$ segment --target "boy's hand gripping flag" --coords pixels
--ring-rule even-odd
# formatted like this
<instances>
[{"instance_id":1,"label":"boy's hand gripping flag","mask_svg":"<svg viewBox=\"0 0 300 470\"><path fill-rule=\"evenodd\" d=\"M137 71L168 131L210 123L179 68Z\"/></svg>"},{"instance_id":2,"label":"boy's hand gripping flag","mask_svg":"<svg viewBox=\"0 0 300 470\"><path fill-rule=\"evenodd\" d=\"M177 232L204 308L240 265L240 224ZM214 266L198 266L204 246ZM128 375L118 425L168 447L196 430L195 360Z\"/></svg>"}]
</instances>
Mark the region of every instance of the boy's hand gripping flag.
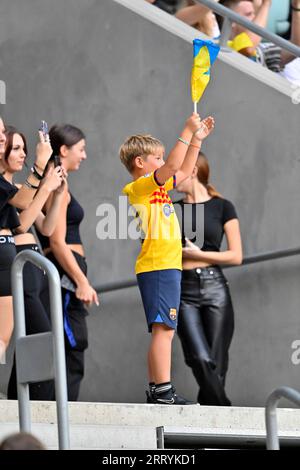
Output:
<instances>
[{"instance_id":1,"label":"boy's hand gripping flag","mask_svg":"<svg viewBox=\"0 0 300 470\"><path fill-rule=\"evenodd\" d=\"M191 76L191 92L192 100L194 104L194 112L197 112L197 104L201 98L209 82L210 78L210 73L211 67L215 61L219 53L220 47L211 41L198 39L194 39L193 44L193 52L194 58Z\"/></svg>"}]
</instances>

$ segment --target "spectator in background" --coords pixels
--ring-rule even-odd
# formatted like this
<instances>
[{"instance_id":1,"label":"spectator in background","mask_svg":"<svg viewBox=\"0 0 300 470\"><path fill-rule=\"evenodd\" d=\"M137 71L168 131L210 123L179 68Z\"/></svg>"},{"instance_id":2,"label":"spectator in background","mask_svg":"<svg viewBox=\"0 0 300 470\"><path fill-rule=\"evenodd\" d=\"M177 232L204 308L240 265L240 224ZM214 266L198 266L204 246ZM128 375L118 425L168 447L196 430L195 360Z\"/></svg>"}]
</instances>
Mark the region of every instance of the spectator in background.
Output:
<instances>
[{"instance_id":1,"label":"spectator in background","mask_svg":"<svg viewBox=\"0 0 300 470\"><path fill-rule=\"evenodd\" d=\"M266 28L269 13L272 2L272 0L256 0L256 4L250 0L220 0L219 3L224 6L232 10L236 13L242 16L248 20L263 28ZM232 33L231 38L232 40L241 34L246 33L250 40L249 46L239 49L234 47L237 51L246 56L252 58L256 56L256 49L261 42L261 37L242 26L236 23L232 23ZM223 18L218 16L218 21L221 26L223 22Z\"/></svg>"},{"instance_id":2,"label":"spectator in background","mask_svg":"<svg viewBox=\"0 0 300 470\"><path fill-rule=\"evenodd\" d=\"M262 2L262 0L252 0L253 6L254 4L255 13L257 13L257 12L261 6Z\"/></svg>"},{"instance_id":3,"label":"spectator in background","mask_svg":"<svg viewBox=\"0 0 300 470\"><path fill-rule=\"evenodd\" d=\"M24 432L21 432L10 435L1 442L0 446L0 450L47 450L44 446L41 441L31 434Z\"/></svg>"},{"instance_id":4,"label":"spectator in background","mask_svg":"<svg viewBox=\"0 0 300 470\"><path fill-rule=\"evenodd\" d=\"M184 0L184 2L180 2L179 0L145 0L169 13L174 14L177 18L200 31L211 38L215 38L219 37L220 33L219 27L214 13L207 7L198 3L193 0ZM179 4L184 7L178 8Z\"/></svg>"},{"instance_id":5,"label":"spectator in background","mask_svg":"<svg viewBox=\"0 0 300 470\"><path fill-rule=\"evenodd\" d=\"M177 8L179 3L180 3L180 0L146 0L147 2L152 4L165 11L168 13L173 14L175 14Z\"/></svg>"},{"instance_id":6,"label":"spectator in background","mask_svg":"<svg viewBox=\"0 0 300 470\"><path fill-rule=\"evenodd\" d=\"M286 60L286 64L284 69L282 73L283 76L296 85L300 86L300 59L299 57L295 59L293 56L289 55L290 53L283 51L285 55ZM295 45L300 46L300 0L292 0L291 7L292 12L291 29L291 40ZM292 60L289 60L289 57L292 57Z\"/></svg>"},{"instance_id":7,"label":"spectator in background","mask_svg":"<svg viewBox=\"0 0 300 470\"><path fill-rule=\"evenodd\" d=\"M270 42L261 42L262 38L240 25L233 23L232 30L232 39L234 39L242 33L246 34L251 42L247 46L240 49L233 47L239 52L259 62L271 70L278 73L283 70L283 75L288 78L291 77L295 80L300 80L299 71L299 61L289 52ZM261 27L266 29L270 8L272 4L272 0L257 0L253 1L247 0L220 0L220 4L232 10ZM300 0L292 0L291 6L292 12L291 37L290 41L300 47ZM286 64L289 64L291 61L294 62L285 69ZM223 19L218 18L220 25Z\"/></svg>"},{"instance_id":8,"label":"spectator in background","mask_svg":"<svg viewBox=\"0 0 300 470\"><path fill-rule=\"evenodd\" d=\"M220 31L217 23L215 15L212 10L203 5L196 2L192 0L186 0L184 7L178 10L176 17L189 25L194 27L203 33L212 38L216 38L220 36Z\"/></svg>"},{"instance_id":9,"label":"spectator in background","mask_svg":"<svg viewBox=\"0 0 300 470\"><path fill-rule=\"evenodd\" d=\"M297 58L287 64L281 74L281 75L287 79L293 84L299 87L300 87L300 58Z\"/></svg>"}]
</instances>

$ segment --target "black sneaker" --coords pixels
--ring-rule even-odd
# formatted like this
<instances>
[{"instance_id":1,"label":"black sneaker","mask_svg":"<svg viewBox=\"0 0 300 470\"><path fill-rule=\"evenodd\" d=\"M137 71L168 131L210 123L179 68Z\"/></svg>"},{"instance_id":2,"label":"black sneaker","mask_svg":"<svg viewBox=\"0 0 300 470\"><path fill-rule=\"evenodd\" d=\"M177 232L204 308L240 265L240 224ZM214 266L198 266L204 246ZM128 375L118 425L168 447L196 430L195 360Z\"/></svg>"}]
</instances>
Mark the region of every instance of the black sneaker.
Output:
<instances>
[{"instance_id":1,"label":"black sneaker","mask_svg":"<svg viewBox=\"0 0 300 470\"><path fill-rule=\"evenodd\" d=\"M147 404L151 404L155 403L153 396L153 395L150 391L146 390L146 402Z\"/></svg>"},{"instance_id":2,"label":"black sneaker","mask_svg":"<svg viewBox=\"0 0 300 470\"><path fill-rule=\"evenodd\" d=\"M176 394L176 390L172 385L172 388L167 393L161 394L154 393L153 398L153 403L157 404L176 405L189 405L196 404L196 403L186 399Z\"/></svg>"},{"instance_id":3,"label":"black sneaker","mask_svg":"<svg viewBox=\"0 0 300 470\"><path fill-rule=\"evenodd\" d=\"M176 394L176 390L173 386L172 389L173 395L175 399L175 403L173 404L182 405L193 405L197 403L190 400L186 399L185 398L181 396Z\"/></svg>"}]
</instances>

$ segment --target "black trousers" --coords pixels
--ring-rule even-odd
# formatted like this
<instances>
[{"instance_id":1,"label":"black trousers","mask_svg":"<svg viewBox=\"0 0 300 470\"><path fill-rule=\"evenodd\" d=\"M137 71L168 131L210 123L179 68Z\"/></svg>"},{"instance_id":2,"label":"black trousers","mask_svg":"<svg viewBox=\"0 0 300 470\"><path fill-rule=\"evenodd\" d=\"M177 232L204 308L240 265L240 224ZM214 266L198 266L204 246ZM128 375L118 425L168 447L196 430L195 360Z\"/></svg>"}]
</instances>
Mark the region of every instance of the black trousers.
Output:
<instances>
[{"instance_id":1,"label":"black trousers","mask_svg":"<svg viewBox=\"0 0 300 470\"><path fill-rule=\"evenodd\" d=\"M79 395L80 385L84 375L84 352L88 345L88 333L86 320L87 312L82 302L76 298L75 293L62 288L62 296L64 315L65 343L66 365L67 378L68 398L69 401L76 401ZM87 274L87 266L84 257L73 251L73 253L79 266L85 275ZM47 258L54 263L58 270L61 277L66 274L52 253L48 253ZM44 304L49 306L49 301Z\"/></svg>"},{"instance_id":2,"label":"black trousers","mask_svg":"<svg viewBox=\"0 0 300 470\"><path fill-rule=\"evenodd\" d=\"M186 364L191 368L199 386L198 402L203 405L220 405L227 406L232 405L225 393L225 379L228 366L228 352L234 331L234 314L227 280L224 276L220 267L216 266L183 271L181 289L181 300L178 323L178 334L183 348Z\"/></svg>"},{"instance_id":3,"label":"black trousers","mask_svg":"<svg viewBox=\"0 0 300 470\"><path fill-rule=\"evenodd\" d=\"M23 271L24 293L26 331L27 335L51 331L51 326L48 314L41 301L41 296L48 291L48 285L46 275L38 268L31 263L26 263ZM54 380L34 383L29 385L30 400L54 400ZM15 356L14 355L13 365L8 385L7 395L9 399L17 399L16 366ZM26 249L32 249L39 252L37 245L16 245L17 253Z\"/></svg>"}]
</instances>

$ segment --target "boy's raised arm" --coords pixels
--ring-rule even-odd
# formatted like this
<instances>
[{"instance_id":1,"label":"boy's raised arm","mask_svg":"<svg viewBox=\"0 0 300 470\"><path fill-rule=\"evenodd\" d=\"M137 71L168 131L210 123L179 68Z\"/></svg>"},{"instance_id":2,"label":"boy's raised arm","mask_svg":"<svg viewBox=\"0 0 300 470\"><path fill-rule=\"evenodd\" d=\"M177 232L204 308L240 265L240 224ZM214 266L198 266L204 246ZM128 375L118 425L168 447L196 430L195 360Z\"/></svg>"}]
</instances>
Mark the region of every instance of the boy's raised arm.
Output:
<instances>
[{"instance_id":1,"label":"boy's raised arm","mask_svg":"<svg viewBox=\"0 0 300 470\"><path fill-rule=\"evenodd\" d=\"M182 165L187 151L187 147L190 143L191 139L194 141L193 135L200 127L200 116L194 112L187 120L184 128L179 138L169 154L164 165L155 171L155 178L158 184L162 185L170 178L175 175ZM192 146L190 151L197 155L198 155L198 149ZM198 145L199 147L199 142L197 139Z\"/></svg>"},{"instance_id":2,"label":"boy's raised arm","mask_svg":"<svg viewBox=\"0 0 300 470\"><path fill-rule=\"evenodd\" d=\"M202 145L202 141L211 133L214 128L214 118L210 116L201 121L200 128L194 134L191 142L186 153L186 155L182 165L180 169L176 174L176 183L178 184L192 174L194 168L197 161L198 155Z\"/></svg>"}]
</instances>

